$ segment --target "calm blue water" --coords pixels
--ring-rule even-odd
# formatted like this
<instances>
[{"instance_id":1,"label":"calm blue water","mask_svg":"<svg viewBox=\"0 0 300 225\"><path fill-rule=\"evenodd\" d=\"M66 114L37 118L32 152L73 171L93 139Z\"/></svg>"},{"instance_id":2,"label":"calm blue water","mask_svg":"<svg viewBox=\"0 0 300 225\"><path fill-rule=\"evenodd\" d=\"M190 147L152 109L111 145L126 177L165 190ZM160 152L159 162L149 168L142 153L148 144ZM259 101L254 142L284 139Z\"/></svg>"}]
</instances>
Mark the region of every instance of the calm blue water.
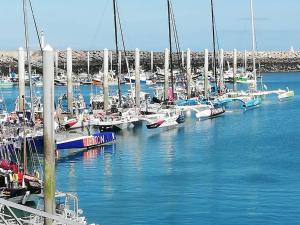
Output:
<instances>
[{"instance_id":1,"label":"calm blue water","mask_svg":"<svg viewBox=\"0 0 300 225\"><path fill-rule=\"evenodd\" d=\"M113 145L60 157L57 163L57 186L59 190L67 192L77 192L80 201L80 205L89 221L107 225L164 224L242 225L249 224L253 225L268 224L299 224L300 218L300 150L299 146L300 112L300 74L295 73L287 74L265 74L264 80L269 89L289 87L296 91L296 96L291 101L279 102L275 96L265 100L260 108L244 112L240 110L226 113L223 117L199 122L192 118L188 118L184 126L165 131L157 130L148 130L141 125L117 134L117 142Z\"/></svg>"}]
</instances>

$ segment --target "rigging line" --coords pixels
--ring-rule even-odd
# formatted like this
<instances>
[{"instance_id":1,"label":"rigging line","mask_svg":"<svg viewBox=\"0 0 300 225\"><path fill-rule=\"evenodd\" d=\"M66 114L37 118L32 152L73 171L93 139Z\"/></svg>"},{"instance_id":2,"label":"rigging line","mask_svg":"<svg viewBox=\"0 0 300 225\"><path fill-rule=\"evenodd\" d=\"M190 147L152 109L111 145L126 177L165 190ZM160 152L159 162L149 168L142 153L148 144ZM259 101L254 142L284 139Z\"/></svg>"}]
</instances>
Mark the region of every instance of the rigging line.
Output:
<instances>
[{"instance_id":1,"label":"rigging line","mask_svg":"<svg viewBox=\"0 0 300 225\"><path fill-rule=\"evenodd\" d=\"M126 49L124 37L123 30L121 22L119 10L118 4L116 1L116 9L118 18L119 30L120 28L122 43L125 57L125 61L127 69L127 73L129 77L130 81L131 90L133 91L133 86L131 80L130 70L129 67L129 63Z\"/></svg>"},{"instance_id":2,"label":"rigging line","mask_svg":"<svg viewBox=\"0 0 300 225\"><path fill-rule=\"evenodd\" d=\"M171 17L171 8L170 1L172 0L167 0L168 8L168 20L169 36L169 42L170 52L169 56L170 60L171 74L171 79L172 95L172 99L174 96L174 84L173 69L173 65L172 48L172 36L171 32L172 34Z\"/></svg>"},{"instance_id":3,"label":"rigging line","mask_svg":"<svg viewBox=\"0 0 300 225\"><path fill-rule=\"evenodd\" d=\"M28 139L26 139L29 149L29 157L31 160L30 159L31 167L31 168L35 168L35 164L33 156L32 148L31 145L29 137Z\"/></svg>"},{"instance_id":4,"label":"rigging line","mask_svg":"<svg viewBox=\"0 0 300 225\"><path fill-rule=\"evenodd\" d=\"M13 145L13 151L15 159L17 164L20 165L20 163L16 149L14 144ZM13 142L15 143L17 142Z\"/></svg>"},{"instance_id":5,"label":"rigging line","mask_svg":"<svg viewBox=\"0 0 300 225\"><path fill-rule=\"evenodd\" d=\"M120 28L121 36L122 44L124 52L126 65L127 67L127 71L129 74L129 66L127 54L125 43L123 32L123 30L121 22L119 10L118 4L116 1L116 10L118 18L119 30Z\"/></svg>"},{"instance_id":6,"label":"rigging line","mask_svg":"<svg viewBox=\"0 0 300 225\"><path fill-rule=\"evenodd\" d=\"M215 25L214 26L216 39L217 49L220 50L219 37L217 27L215 15L214 14L214 19L215 23L214 21Z\"/></svg>"},{"instance_id":7,"label":"rigging line","mask_svg":"<svg viewBox=\"0 0 300 225\"><path fill-rule=\"evenodd\" d=\"M182 61L181 59L180 61L180 54L181 52L179 40L177 27L176 24L175 15L173 10L172 1L171 4L171 12L173 28L174 37L177 51L177 61L179 68L179 70L182 74L183 78L180 80L183 82L187 82L187 74L185 74L186 71L187 71L184 67ZM185 75L184 77L184 73Z\"/></svg>"},{"instance_id":8,"label":"rigging line","mask_svg":"<svg viewBox=\"0 0 300 225\"><path fill-rule=\"evenodd\" d=\"M31 59L30 55L29 42L28 29L27 6L26 1L28 0L23 0L23 17L25 36L25 42L27 57L28 71L30 87L30 98L33 99L32 82L31 64ZM34 112L34 108L33 104L30 104L31 112L30 119L31 121L34 120L34 116L33 118ZM24 98L25 100L25 95Z\"/></svg>"},{"instance_id":9,"label":"rigging line","mask_svg":"<svg viewBox=\"0 0 300 225\"><path fill-rule=\"evenodd\" d=\"M125 44L123 32L122 25L121 23L119 10L117 0L116 2L116 10L118 21L119 28L121 33L121 36L122 44L125 56L126 56L126 53Z\"/></svg>"},{"instance_id":10,"label":"rigging line","mask_svg":"<svg viewBox=\"0 0 300 225\"><path fill-rule=\"evenodd\" d=\"M217 79L216 64L216 57L215 40L215 24L214 9L213 0L211 0L211 11L212 33L213 50L213 73L215 80L215 84L216 88L215 92L218 93L218 83Z\"/></svg>"},{"instance_id":11,"label":"rigging line","mask_svg":"<svg viewBox=\"0 0 300 225\"><path fill-rule=\"evenodd\" d=\"M115 37L116 56L118 57L118 63L119 65L119 59L118 54L119 56L118 39L118 35L117 24L116 7L116 1L118 0L113 0L113 5L114 21ZM120 85L121 85L120 82L120 78L121 72L118 66L117 67L117 72L118 88L118 96L119 100L118 104L120 108L122 104L122 99Z\"/></svg>"},{"instance_id":12,"label":"rigging line","mask_svg":"<svg viewBox=\"0 0 300 225\"><path fill-rule=\"evenodd\" d=\"M43 177L43 172L41 160L39 155L38 152L36 145L33 139L32 140L32 141L35 152L36 157L37 157L39 169L42 177ZM37 168L36 166L35 170Z\"/></svg>"},{"instance_id":13,"label":"rigging line","mask_svg":"<svg viewBox=\"0 0 300 225\"><path fill-rule=\"evenodd\" d=\"M221 63L220 49L219 36L217 28L216 19L214 14L214 22L215 20L214 24L215 22L214 26L216 39L217 49L218 50L216 54L218 55L218 60L216 60L216 64L218 63L219 68L223 69L223 65L220 65ZM220 74L222 73L220 70ZM216 66L217 68L217 65Z\"/></svg>"},{"instance_id":14,"label":"rigging line","mask_svg":"<svg viewBox=\"0 0 300 225\"><path fill-rule=\"evenodd\" d=\"M176 23L175 16L173 9L173 4L174 3L170 2L171 10L171 16L173 29L173 33L176 47L177 53L177 57L179 68L181 69L183 68L182 61L180 59L180 55L179 55L181 51L180 46L178 34Z\"/></svg>"},{"instance_id":15,"label":"rigging line","mask_svg":"<svg viewBox=\"0 0 300 225\"><path fill-rule=\"evenodd\" d=\"M35 18L34 11L32 5L31 0L29 0L29 3L33 19L35 27L36 33L37 35L40 48L41 52L42 50L42 44L40 39L40 35L39 35L37 23Z\"/></svg>"},{"instance_id":16,"label":"rigging line","mask_svg":"<svg viewBox=\"0 0 300 225\"><path fill-rule=\"evenodd\" d=\"M174 14L172 6L172 2L171 4L171 14L173 33L176 49L177 61L179 62L177 62L179 66L179 69L182 69L183 65L182 66L182 61L180 59L180 51L181 53L180 47L178 35L176 23Z\"/></svg>"},{"instance_id":17,"label":"rigging line","mask_svg":"<svg viewBox=\"0 0 300 225\"><path fill-rule=\"evenodd\" d=\"M105 3L104 7L102 11L101 16L99 19L99 23L97 24L96 31L92 36L90 40L90 47L88 48L92 49L93 46L92 46L95 41L97 37L99 32L101 29L103 22L104 15L106 10L108 6L108 4L110 0L107 0Z\"/></svg>"}]
</instances>

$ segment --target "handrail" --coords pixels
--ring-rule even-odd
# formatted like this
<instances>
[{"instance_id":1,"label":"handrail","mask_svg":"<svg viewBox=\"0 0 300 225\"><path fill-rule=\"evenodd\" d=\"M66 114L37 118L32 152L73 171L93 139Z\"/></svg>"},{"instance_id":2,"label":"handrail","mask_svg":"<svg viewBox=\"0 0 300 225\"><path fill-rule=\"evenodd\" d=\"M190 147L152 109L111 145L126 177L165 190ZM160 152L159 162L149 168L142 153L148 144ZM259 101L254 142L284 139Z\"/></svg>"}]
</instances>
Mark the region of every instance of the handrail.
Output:
<instances>
[{"instance_id":1,"label":"handrail","mask_svg":"<svg viewBox=\"0 0 300 225\"><path fill-rule=\"evenodd\" d=\"M0 198L0 205L3 205L7 207L11 207L16 209L28 212L48 219L51 219L58 222L68 225L82 225L81 223L77 223L77 222L60 217L56 215L52 215L48 213L38 210L25 206L9 201L5 200Z\"/></svg>"}]
</instances>

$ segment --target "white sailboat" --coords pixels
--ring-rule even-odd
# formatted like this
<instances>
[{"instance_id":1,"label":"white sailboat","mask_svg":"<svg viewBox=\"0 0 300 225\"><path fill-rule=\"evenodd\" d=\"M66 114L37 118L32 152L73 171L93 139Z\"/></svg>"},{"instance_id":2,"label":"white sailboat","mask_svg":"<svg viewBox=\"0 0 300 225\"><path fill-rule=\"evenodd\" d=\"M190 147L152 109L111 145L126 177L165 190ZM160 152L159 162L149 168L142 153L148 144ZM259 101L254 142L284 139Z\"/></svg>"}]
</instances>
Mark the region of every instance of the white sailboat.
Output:
<instances>
[{"instance_id":1,"label":"white sailboat","mask_svg":"<svg viewBox=\"0 0 300 225\"><path fill-rule=\"evenodd\" d=\"M145 126L149 129L164 128L168 127L172 127L177 126L183 123L184 123L185 119L182 111L171 109L165 109L167 110L162 110L156 114L142 116L140 119L147 122L148 124Z\"/></svg>"},{"instance_id":2,"label":"white sailboat","mask_svg":"<svg viewBox=\"0 0 300 225\"><path fill-rule=\"evenodd\" d=\"M206 119L211 119L219 116L225 113L225 109L223 105L221 104L214 103L210 101L208 101L208 103L206 107L206 109L199 111L197 109L196 118L197 118L201 120Z\"/></svg>"}]
</instances>

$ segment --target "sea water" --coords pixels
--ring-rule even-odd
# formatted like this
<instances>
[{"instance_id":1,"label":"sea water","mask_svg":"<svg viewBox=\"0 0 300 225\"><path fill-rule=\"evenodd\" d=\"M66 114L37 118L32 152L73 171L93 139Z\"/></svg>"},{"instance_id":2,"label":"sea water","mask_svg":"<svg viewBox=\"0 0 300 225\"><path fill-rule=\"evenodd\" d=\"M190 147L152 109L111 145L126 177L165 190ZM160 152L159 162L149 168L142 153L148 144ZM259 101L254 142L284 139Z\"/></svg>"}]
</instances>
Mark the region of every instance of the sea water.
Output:
<instances>
[{"instance_id":1,"label":"sea water","mask_svg":"<svg viewBox=\"0 0 300 225\"><path fill-rule=\"evenodd\" d=\"M60 153L56 164L57 190L78 194L80 206L89 222L111 225L166 224L238 225L283 224L287 225L300 223L300 149L299 145L300 115L300 73L272 73L263 75L263 80L269 90L288 87L297 94L292 100L279 102L276 95L266 98L260 107L247 111L236 109L227 111L223 116L211 120L199 121L192 115L181 127L165 130L147 130L144 124L137 125L133 128L117 133L117 140L114 144L86 151L64 151ZM82 87L82 93L88 95L89 87ZM59 87L59 91L65 91L65 87Z\"/></svg>"}]
</instances>

